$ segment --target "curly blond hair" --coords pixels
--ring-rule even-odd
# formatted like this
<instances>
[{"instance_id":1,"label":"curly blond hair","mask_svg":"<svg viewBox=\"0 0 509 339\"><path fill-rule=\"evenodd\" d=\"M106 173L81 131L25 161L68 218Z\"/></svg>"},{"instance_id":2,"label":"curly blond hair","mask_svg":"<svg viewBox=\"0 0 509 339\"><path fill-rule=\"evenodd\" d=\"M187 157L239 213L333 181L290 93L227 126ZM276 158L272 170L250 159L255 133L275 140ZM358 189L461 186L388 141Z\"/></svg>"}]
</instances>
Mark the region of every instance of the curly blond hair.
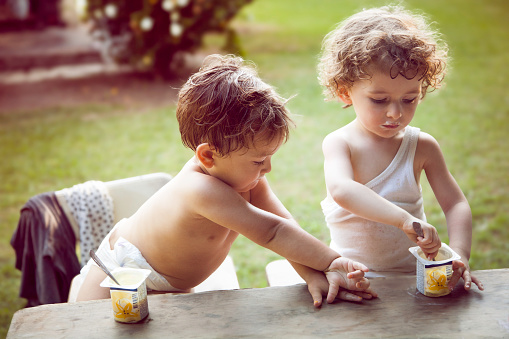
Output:
<instances>
[{"instance_id":1,"label":"curly blond hair","mask_svg":"<svg viewBox=\"0 0 509 339\"><path fill-rule=\"evenodd\" d=\"M323 39L322 54L318 67L319 81L324 88L324 94L329 99L337 99L341 90L349 89L356 80L370 79L373 71L388 71L391 77L395 78L400 75L408 79L412 79L419 75L422 85L421 100L430 89L434 90L440 87L446 72L447 57L448 47L436 31L432 29L424 15L410 12L399 6L385 6L361 11L342 22Z\"/></svg>"},{"instance_id":2,"label":"curly blond hair","mask_svg":"<svg viewBox=\"0 0 509 339\"><path fill-rule=\"evenodd\" d=\"M241 58L230 55L223 56L215 54L207 57L199 71L190 77L179 92L176 114L183 144L195 151L198 145L202 143L208 143L223 156L233 151L251 147L256 137L262 136L269 142L275 138L279 138L284 142L288 139L290 127L294 125L286 106L287 100L279 96L271 86L265 83L258 77L254 64L245 61Z\"/></svg>"}]
</instances>

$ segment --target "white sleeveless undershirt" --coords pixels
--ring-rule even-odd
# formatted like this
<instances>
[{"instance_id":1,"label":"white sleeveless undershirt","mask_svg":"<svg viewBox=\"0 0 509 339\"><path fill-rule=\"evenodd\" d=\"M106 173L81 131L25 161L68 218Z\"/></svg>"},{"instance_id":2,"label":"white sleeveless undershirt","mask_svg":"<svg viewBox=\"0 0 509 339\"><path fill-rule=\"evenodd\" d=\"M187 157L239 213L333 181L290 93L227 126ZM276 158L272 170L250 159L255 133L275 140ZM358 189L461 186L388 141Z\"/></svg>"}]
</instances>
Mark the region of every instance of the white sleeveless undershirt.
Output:
<instances>
[{"instance_id":1,"label":"white sleeveless undershirt","mask_svg":"<svg viewBox=\"0 0 509 339\"><path fill-rule=\"evenodd\" d=\"M365 264L372 271L389 271L410 272L415 271L415 258L407 249L415 245L401 230L394 226L374 222L359 217L340 207L332 198L328 191L327 196L321 203L325 218L331 234L331 247L341 255ZM417 218L425 221L421 186L416 181L413 169L414 158L420 130L414 127L407 126L399 150L391 163L380 175L368 182L365 186L371 189L384 198L404 209Z\"/></svg>"}]
</instances>

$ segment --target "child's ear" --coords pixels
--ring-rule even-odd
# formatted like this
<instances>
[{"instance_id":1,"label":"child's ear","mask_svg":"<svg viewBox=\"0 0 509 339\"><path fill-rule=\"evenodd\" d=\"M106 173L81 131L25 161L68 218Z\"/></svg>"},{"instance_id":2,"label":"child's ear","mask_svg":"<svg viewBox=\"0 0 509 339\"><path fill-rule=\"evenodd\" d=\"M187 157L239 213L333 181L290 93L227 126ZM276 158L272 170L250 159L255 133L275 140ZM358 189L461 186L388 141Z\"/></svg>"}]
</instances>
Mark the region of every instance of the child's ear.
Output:
<instances>
[{"instance_id":1,"label":"child's ear","mask_svg":"<svg viewBox=\"0 0 509 339\"><path fill-rule=\"evenodd\" d=\"M213 148L207 143L203 143L199 145L198 145L195 153L198 160L202 163L205 168L211 168L214 164L214 158L215 152Z\"/></svg>"},{"instance_id":2,"label":"child's ear","mask_svg":"<svg viewBox=\"0 0 509 339\"><path fill-rule=\"evenodd\" d=\"M340 87L337 91L337 94L341 101L347 105L352 105L352 102L349 91L348 89L344 87Z\"/></svg>"}]
</instances>

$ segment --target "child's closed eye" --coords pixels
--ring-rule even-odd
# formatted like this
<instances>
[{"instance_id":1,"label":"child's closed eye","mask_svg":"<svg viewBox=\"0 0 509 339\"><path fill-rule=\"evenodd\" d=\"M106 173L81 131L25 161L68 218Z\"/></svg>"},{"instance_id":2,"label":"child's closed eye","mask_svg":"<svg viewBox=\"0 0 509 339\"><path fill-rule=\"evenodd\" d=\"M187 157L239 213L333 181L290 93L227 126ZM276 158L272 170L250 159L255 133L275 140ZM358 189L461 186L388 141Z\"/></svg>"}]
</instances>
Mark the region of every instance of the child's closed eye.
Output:
<instances>
[{"instance_id":1,"label":"child's closed eye","mask_svg":"<svg viewBox=\"0 0 509 339\"><path fill-rule=\"evenodd\" d=\"M263 160L261 161L254 161L254 164L259 166L263 165L265 161Z\"/></svg>"},{"instance_id":2,"label":"child's closed eye","mask_svg":"<svg viewBox=\"0 0 509 339\"><path fill-rule=\"evenodd\" d=\"M415 98L407 99L403 99L403 101L402 99L403 103L410 104L414 103L416 101L417 97L413 97Z\"/></svg>"},{"instance_id":3,"label":"child's closed eye","mask_svg":"<svg viewBox=\"0 0 509 339\"><path fill-rule=\"evenodd\" d=\"M388 100L387 98L379 99L371 98L371 101L376 104L384 104L388 102ZM402 99L402 102L406 104L412 104L416 101L417 97L413 97L415 98L407 99Z\"/></svg>"},{"instance_id":4,"label":"child's closed eye","mask_svg":"<svg viewBox=\"0 0 509 339\"><path fill-rule=\"evenodd\" d=\"M383 104L387 102L387 98L379 99L371 98L371 101L376 104Z\"/></svg>"}]
</instances>

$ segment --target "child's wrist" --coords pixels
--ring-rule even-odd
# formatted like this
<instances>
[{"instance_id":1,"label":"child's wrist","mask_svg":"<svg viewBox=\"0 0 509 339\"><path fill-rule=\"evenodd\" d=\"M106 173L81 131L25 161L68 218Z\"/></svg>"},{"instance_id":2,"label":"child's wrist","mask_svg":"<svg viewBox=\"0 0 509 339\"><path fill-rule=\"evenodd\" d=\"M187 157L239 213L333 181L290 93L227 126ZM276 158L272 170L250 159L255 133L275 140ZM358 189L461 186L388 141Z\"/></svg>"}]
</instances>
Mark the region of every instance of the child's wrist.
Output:
<instances>
[{"instance_id":1,"label":"child's wrist","mask_svg":"<svg viewBox=\"0 0 509 339\"><path fill-rule=\"evenodd\" d=\"M338 256L332 260L328 267L327 267L321 272L327 273L333 271L335 271L330 267L333 265L334 261L335 261L340 258L342 257L340 256Z\"/></svg>"},{"instance_id":2,"label":"child's wrist","mask_svg":"<svg viewBox=\"0 0 509 339\"><path fill-rule=\"evenodd\" d=\"M412 228L412 225L414 221L417 221L417 219L407 212L405 210L405 213L401 215L399 223L396 225L399 229L404 230L410 228Z\"/></svg>"}]
</instances>

